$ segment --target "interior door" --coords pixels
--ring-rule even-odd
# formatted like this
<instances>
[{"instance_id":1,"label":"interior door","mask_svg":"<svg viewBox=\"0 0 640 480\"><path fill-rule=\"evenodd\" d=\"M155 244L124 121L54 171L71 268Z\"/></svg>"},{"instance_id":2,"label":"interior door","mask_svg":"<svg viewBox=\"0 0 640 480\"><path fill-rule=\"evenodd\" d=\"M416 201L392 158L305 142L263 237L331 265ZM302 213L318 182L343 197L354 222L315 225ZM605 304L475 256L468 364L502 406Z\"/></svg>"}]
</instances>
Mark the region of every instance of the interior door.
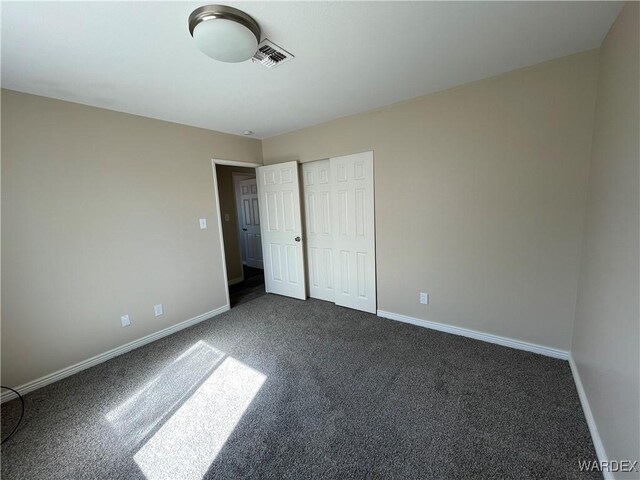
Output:
<instances>
[{"instance_id":1,"label":"interior door","mask_svg":"<svg viewBox=\"0 0 640 480\"><path fill-rule=\"evenodd\" d=\"M306 299L306 289L302 235L300 198L297 161L256 168L259 199L259 208L261 213L262 235L266 291L300 299Z\"/></svg>"},{"instance_id":2,"label":"interior door","mask_svg":"<svg viewBox=\"0 0 640 480\"><path fill-rule=\"evenodd\" d=\"M330 173L332 180L333 217L332 222L334 237L334 257L335 303L344 306L376 314L375 230L374 215L374 197L373 152L365 152L330 159Z\"/></svg>"},{"instance_id":3,"label":"interior door","mask_svg":"<svg viewBox=\"0 0 640 480\"><path fill-rule=\"evenodd\" d=\"M252 178L237 182L240 188L240 203L241 207L240 218L241 241L245 248L246 260L246 266L263 269L263 264L262 245L261 241L260 222L259 205L256 179Z\"/></svg>"},{"instance_id":4,"label":"interior door","mask_svg":"<svg viewBox=\"0 0 640 480\"><path fill-rule=\"evenodd\" d=\"M302 164L302 174L305 214L305 240L308 270L309 292L310 297L333 302L335 298L333 264L333 246L331 220L331 187L330 164L329 160L321 160Z\"/></svg>"}]
</instances>

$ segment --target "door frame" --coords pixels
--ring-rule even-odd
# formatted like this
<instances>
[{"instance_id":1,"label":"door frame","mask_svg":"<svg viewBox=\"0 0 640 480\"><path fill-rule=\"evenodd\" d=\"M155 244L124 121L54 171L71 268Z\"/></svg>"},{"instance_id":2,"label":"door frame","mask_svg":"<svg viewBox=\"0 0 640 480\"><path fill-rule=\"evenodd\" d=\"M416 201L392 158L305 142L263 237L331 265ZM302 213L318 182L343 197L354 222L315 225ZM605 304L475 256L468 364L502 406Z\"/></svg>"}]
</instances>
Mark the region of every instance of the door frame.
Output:
<instances>
[{"instance_id":1,"label":"door frame","mask_svg":"<svg viewBox=\"0 0 640 480\"><path fill-rule=\"evenodd\" d=\"M221 211L219 193L216 165L233 166L239 167L256 168L264 165L263 164L254 162L246 162L213 158L211 159L212 165L214 192L214 202L216 207L216 211L220 244L220 251L222 263L222 273L223 285L225 285L226 307L230 309L230 299L226 265L226 260L225 247L223 235Z\"/></svg>"}]
</instances>

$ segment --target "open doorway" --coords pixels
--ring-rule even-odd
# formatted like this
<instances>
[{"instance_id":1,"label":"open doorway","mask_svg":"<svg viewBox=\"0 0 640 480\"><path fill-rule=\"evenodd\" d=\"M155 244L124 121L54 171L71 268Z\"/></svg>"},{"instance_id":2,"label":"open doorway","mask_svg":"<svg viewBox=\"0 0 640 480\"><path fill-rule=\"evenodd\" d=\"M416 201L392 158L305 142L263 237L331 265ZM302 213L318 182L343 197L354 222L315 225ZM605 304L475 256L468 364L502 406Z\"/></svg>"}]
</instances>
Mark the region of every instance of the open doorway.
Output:
<instances>
[{"instance_id":1,"label":"open doorway","mask_svg":"<svg viewBox=\"0 0 640 480\"><path fill-rule=\"evenodd\" d=\"M220 220L224 250L229 298L229 304L231 308L261 296L265 294L264 272L262 258L262 244L260 232L260 214L259 210L255 168L240 166L240 162L225 162L215 161L214 165L220 211Z\"/></svg>"}]
</instances>

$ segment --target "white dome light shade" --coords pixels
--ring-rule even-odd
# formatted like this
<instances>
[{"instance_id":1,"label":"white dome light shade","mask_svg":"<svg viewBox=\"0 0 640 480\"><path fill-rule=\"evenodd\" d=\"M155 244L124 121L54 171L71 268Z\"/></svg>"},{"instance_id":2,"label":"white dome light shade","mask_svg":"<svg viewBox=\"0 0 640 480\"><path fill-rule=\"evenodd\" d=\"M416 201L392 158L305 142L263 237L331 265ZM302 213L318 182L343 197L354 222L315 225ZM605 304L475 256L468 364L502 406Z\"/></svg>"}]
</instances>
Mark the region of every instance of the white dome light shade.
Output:
<instances>
[{"instance_id":1,"label":"white dome light shade","mask_svg":"<svg viewBox=\"0 0 640 480\"><path fill-rule=\"evenodd\" d=\"M219 61L231 63L243 62L251 58L257 50L260 37L260 29L256 22L242 11L229 7L217 5L212 5L199 8L192 13L189 19L189 25L190 31L199 49L208 56Z\"/></svg>"},{"instance_id":2,"label":"white dome light shade","mask_svg":"<svg viewBox=\"0 0 640 480\"><path fill-rule=\"evenodd\" d=\"M257 50L258 42L256 38L251 31L242 25L234 21L222 19L204 21L196 26L193 33L193 37L199 49L208 56L216 60L233 63L246 61L253 56Z\"/></svg>"}]
</instances>

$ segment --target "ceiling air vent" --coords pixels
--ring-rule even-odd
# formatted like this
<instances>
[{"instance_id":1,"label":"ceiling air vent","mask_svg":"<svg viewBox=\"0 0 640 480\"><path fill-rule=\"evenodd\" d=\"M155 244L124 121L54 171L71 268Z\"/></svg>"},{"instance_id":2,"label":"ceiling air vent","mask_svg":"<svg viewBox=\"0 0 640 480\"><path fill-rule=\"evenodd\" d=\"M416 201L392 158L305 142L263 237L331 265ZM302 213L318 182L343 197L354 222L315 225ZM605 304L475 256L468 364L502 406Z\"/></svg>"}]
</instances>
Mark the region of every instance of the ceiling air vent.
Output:
<instances>
[{"instance_id":1,"label":"ceiling air vent","mask_svg":"<svg viewBox=\"0 0 640 480\"><path fill-rule=\"evenodd\" d=\"M251 61L259 63L268 68L273 68L287 62L294 57L293 55L267 39L265 39L258 45L258 49Z\"/></svg>"}]
</instances>

